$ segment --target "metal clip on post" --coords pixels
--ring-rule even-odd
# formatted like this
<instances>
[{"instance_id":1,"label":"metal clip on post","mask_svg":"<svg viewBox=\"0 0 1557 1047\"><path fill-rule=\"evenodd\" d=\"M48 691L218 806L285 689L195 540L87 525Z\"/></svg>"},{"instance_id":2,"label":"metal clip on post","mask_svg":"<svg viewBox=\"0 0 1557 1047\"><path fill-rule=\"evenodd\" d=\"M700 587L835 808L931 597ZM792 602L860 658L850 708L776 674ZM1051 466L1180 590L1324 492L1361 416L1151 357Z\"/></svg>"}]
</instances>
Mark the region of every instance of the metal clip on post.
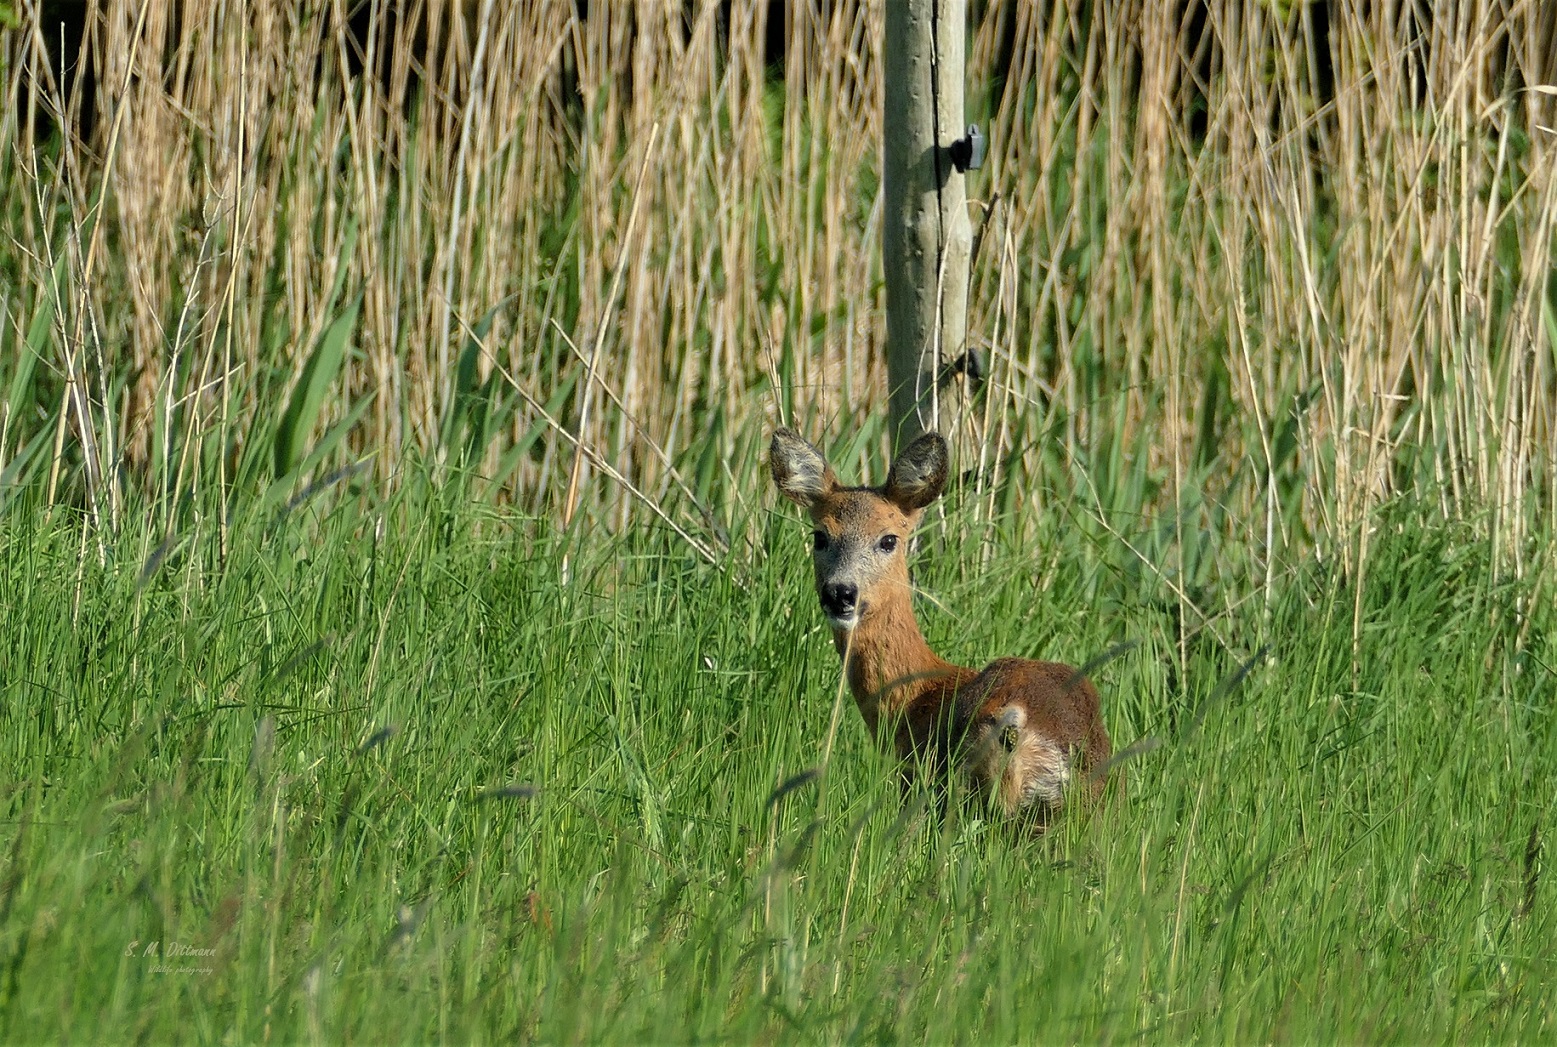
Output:
<instances>
[{"instance_id":1,"label":"metal clip on post","mask_svg":"<svg viewBox=\"0 0 1557 1047\"><path fill-rule=\"evenodd\" d=\"M986 154L987 142L977 124L969 124L964 137L952 143L949 148L950 160L961 173L982 168Z\"/></svg>"}]
</instances>

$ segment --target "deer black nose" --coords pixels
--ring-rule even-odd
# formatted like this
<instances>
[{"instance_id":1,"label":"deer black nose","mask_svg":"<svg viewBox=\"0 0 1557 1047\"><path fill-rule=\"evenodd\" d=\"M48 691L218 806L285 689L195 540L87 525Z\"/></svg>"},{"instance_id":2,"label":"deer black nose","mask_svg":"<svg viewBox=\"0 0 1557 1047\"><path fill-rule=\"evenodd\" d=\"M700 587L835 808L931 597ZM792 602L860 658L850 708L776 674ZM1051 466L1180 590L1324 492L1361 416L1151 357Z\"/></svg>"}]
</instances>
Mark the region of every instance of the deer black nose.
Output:
<instances>
[{"instance_id":1,"label":"deer black nose","mask_svg":"<svg viewBox=\"0 0 1557 1047\"><path fill-rule=\"evenodd\" d=\"M821 587L820 600L824 611L836 617L844 617L852 613L856 607L858 595L857 586L850 584L831 583Z\"/></svg>"}]
</instances>

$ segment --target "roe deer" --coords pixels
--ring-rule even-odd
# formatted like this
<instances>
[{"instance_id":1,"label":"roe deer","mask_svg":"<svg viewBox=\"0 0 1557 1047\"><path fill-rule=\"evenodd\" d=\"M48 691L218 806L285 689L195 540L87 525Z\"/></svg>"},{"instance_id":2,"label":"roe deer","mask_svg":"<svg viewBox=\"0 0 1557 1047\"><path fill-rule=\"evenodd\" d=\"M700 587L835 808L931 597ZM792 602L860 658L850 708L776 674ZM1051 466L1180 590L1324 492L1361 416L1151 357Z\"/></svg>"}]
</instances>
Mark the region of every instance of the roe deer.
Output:
<instances>
[{"instance_id":1,"label":"roe deer","mask_svg":"<svg viewBox=\"0 0 1557 1047\"><path fill-rule=\"evenodd\" d=\"M1031 813L1044 821L1059 808L1073 776L1084 778L1085 794L1094 799L1102 790L1100 773L1112 750L1094 687L1068 665L1017 658L999 658L980 672L947 662L930 650L914 616L905 551L923 510L939 496L947 478L948 456L945 441L935 432L919 437L894 461L882 487L843 487L820 451L790 429L778 429L771 442L770 468L778 491L808 511L813 522L815 586L854 698L868 728L881 744L894 746L907 785L917 761L926 760L937 773L961 773L973 788L1006 814Z\"/></svg>"}]
</instances>

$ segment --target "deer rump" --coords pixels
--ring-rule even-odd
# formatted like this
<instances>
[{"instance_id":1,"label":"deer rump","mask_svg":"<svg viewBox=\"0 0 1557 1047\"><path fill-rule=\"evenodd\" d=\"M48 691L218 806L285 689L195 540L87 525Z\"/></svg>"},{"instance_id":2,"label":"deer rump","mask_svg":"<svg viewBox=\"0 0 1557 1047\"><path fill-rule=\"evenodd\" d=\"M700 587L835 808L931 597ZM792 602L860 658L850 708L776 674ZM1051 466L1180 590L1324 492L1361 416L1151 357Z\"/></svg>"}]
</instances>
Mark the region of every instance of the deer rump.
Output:
<instances>
[{"instance_id":1,"label":"deer rump","mask_svg":"<svg viewBox=\"0 0 1557 1047\"><path fill-rule=\"evenodd\" d=\"M958 743L958 764L974 788L1009 816L1025 812L1050 813L1060 808L1075 778L1085 797L1093 800L1102 790L1103 778L1092 773L1105 764L1111 753L1110 739L1101 725L1099 696L1090 681L1065 664L1017 658L999 658L957 691L952 731Z\"/></svg>"}]
</instances>

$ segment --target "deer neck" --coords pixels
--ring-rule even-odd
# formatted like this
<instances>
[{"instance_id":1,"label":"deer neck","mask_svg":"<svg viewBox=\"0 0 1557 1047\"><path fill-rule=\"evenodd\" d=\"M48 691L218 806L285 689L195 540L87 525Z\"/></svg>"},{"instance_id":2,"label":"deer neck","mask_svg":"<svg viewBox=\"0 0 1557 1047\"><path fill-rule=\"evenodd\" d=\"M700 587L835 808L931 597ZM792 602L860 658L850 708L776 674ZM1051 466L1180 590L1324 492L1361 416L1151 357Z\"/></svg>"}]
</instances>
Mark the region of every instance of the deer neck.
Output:
<instances>
[{"instance_id":1,"label":"deer neck","mask_svg":"<svg viewBox=\"0 0 1557 1047\"><path fill-rule=\"evenodd\" d=\"M875 735L878 723L892 719L930 696L945 693L946 678L967 672L937 656L923 638L911 605L906 585L901 592L882 601L851 630L834 630L834 643L842 659L850 688L869 729Z\"/></svg>"}]
</instances>

